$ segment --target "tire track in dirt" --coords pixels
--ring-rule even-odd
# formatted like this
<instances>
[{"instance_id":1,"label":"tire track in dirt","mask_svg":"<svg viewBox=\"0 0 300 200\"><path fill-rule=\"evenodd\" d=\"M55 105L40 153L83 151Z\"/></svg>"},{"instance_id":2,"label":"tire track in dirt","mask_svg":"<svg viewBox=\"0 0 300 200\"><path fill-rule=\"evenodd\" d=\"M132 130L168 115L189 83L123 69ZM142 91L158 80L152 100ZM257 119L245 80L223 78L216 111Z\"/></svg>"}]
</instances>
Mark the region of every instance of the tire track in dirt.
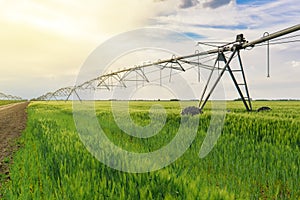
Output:
<instances>
[{"instance_id":1,"label":"tire track in dirt","mask_svg":"<svg viewBox=\"0 0 300 200\"><path fill-rule=\"evenodd\" d=\"M19 146L14 142L19 137L26 126L27 117L26 108L30 102L23 102L21 103L11 104L0 107L0 175L6 176L6 179L9 178L8 166L12 156L13 152L17 150ZM1 179L0 181L0 188L1 186Z\"/></svg>"}]
</instances>

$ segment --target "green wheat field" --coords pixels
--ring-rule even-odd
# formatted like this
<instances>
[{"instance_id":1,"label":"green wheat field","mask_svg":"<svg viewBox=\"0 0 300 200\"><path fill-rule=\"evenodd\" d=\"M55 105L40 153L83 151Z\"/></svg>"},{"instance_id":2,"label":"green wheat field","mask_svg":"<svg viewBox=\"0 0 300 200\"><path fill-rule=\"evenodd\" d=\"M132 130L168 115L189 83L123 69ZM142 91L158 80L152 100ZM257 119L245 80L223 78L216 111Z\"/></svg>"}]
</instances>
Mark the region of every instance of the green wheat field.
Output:
<instances>
[{"instance_id":1,"label":"green wheat field","mask_svg":"<svg viewBox=\"0 0 300 200\"><path fill-rule=\"evenodd\" d=\"M208 107L199 118L199 126L196 138L186 152L178 160L161 170L145 173L126 173L111 168L101 163L89 153L81 141L77 132L72 113L72 102L48 102L31 102L27 109L28 115L27 127L18 141L22 146L14 155L13 163L10 169L10 180L0 189L4 199L70 199L75 200L90 199L203 199L300 199L300 101L253 101L254 109L264 106L272 107L271 111L249 113L245 111L242 102L227 101L227 113L222 133L213 150L203 159L199 158L199 152L209 126L211 114ZM167 115L166 124L160 132L151 138L144 139L131 136L123 132L117 125L112 114L110 101L97 101L95 104L98 121L107 136L113 143L126 150L136 152L150 152L158 149L168 144L176 134L180 125L181 109L178 102L130 101L130 114L133 121L137 124L144 126L150 123L149 110L153 104L161 104L166 110ZM183 102L187 107L191 102Z\"/></svg>"}]
</instances>

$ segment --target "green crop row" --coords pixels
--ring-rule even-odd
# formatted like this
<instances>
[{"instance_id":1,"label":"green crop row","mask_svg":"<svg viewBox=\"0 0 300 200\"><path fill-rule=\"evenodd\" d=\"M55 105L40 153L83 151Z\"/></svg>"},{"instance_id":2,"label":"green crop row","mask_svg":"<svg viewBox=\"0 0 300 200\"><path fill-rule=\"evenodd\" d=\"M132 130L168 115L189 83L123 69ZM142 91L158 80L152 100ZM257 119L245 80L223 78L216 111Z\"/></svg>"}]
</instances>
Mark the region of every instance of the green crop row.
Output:
<instances>
[{"instance_id":1,"label":"green crop row","mask_svg":"<svg viewBox=\"0 0 300 200\"><path fill-rule=\"evenodd\" d=\"M267 104L274 109L270 112L250 113L244 112L240 102L230 102L226 105L228 111L221 136L212 151L203 159L199 158L199 151L210 123L211 114L207 110L199 119L199 128L195 139L187 151L178 160L161 170L145 173L126 173L111 168L103 164L90 154L81 141L74 122L71 103L57 102L33 102L28 109L28 120L27 127L21 139L23 146L16 154L10 172L10 181L2 188L4 199L300 199L299 183L300 171L300 102L254 102L255 108ZM177 133L180 125L180 108L178 102L159 102L166 110L166 118L165 125L156 136L144 139L128 135L118 127L111 109L111 102L104 101L95 103L97 119L107 137L116 145L128 151L135 152L151 152L161 148L168 144ZM130 115L134 123L144 126L152 122L149 110L156 102L130 102ZM186 116L186 120L191 120L196 118ZM185 107L192 102L183 102ZM161 159L165 159L163 154Z\"/></svg>"},{"instance_id":2,"label":"green crop row","mask_svg":"<svg viewBox=\"0 0 300 200\"><path fill-rule=\"evenodd\" d=\"M21 102L20 100L0 100L0 106L9 104Z\"/></svg>"}]
</instances>

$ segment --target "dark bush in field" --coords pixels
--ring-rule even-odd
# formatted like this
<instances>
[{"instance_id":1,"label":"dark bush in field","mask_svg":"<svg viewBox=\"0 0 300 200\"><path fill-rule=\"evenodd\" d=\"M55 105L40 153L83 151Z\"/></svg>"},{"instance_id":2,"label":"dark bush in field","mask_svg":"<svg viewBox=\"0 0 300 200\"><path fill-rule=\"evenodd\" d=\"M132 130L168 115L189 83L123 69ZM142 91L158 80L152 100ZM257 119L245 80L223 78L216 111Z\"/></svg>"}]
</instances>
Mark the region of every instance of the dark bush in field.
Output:
<instances>
[{"instance_id":1,"label":"dark bush in field","mask_svg":"<svg viewBox=\"0 0 300 200\"><path fill-rule=\"evenodd\" d=\"M261 107L256 111L259 112L264 111L268 111L273 110L269 107L263 106L265 107Z\"/></svg>"},{"instance_id":2,"label":"dark bush in field","mask_svg":"<svg viewBox=\"0 0 300 200\"><path fill-rule=\"evenodd\" d=\"M182 110L181 115L190 115L195 116L193 115L201 114L202 112L202 110L200 108L193 106L189 107L188 107Z\"/></svg>"}]
</instances>

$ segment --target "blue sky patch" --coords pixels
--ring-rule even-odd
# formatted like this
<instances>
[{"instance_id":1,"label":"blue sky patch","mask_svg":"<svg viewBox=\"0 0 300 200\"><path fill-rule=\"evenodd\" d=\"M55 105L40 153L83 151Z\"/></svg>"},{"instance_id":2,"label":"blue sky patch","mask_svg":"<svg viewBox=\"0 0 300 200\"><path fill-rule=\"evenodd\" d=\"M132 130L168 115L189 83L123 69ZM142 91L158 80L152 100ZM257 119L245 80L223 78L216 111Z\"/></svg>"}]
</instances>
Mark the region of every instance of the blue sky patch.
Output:
<instances>
[{"instance_id":1,"label":"blue sky patch","mask_svg":"<svg viewBox=\"0 0 300 200\"><path fill-rule=\"evenodd\" d=\"M241 5L245 4L258 5L260 5L268 3L274 2L274 0L236 0L237 5L238 4L243 4Z\"/></svg>"},{"instance_id":2,"label":"blue sky patch","mask_svg":"<svg viewBox=\"0 0 300 200\"><path fill-rule=\"evenodd\" d=\"M185 32L182 34L186 34L185 35L194 39L202 39L205 37L196 33L190 32Z\"/></svg>"},{"instance_id":3,"label":"blue sky patch","mask_svg":"<svg viewBox=\"0 0 300 200\"><path fill-rule=\"evenodd\" d=\"M239 24L237 25L210 25L212 26L208 25L196 25L196 27L207 28L222 29L237 30L243 30L248 29L248 26L243 24Z\"/></svg>"}]
</instances>

